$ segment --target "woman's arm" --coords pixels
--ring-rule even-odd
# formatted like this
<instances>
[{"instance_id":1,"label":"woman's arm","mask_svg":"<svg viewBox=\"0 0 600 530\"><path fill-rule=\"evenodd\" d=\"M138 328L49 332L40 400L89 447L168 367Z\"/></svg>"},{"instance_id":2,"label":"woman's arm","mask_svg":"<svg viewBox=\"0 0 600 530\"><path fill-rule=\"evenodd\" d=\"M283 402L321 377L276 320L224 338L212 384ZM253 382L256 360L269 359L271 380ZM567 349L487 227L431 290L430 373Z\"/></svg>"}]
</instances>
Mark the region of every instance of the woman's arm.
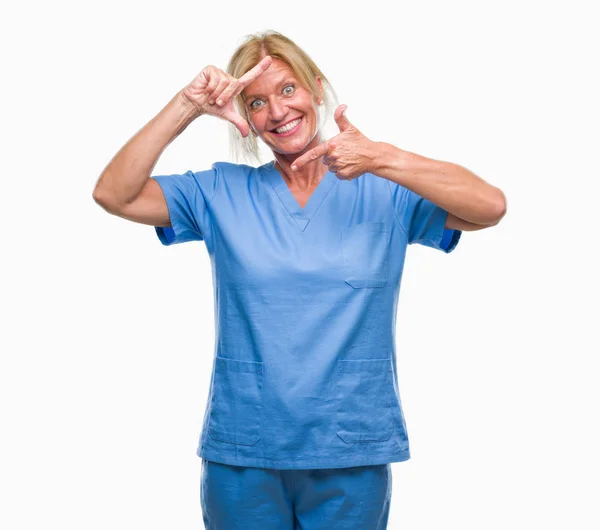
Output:
<instances>
[{"instance_id":1,"label":"woman's arm","mask_svg":"<svg viewBox=\"0 0 600 530\"><path fill-rule=\"evenodd\" d=\"M272 61L271 56L267 56L238 80L212 65L206 67L149 122L121 148L102 173L93 192L93 199L110 213L138 222L165 227L171 226L167 203L159 185L150 175L159 157L167 146L195 119L201 115L208 114L233 123L244 137L249 134L249 126L245 119L239 114L234 105L235 96L262 74L270 65Z\"/></svg>"},{"instance_id":2,"label":"woman's arm","mask_svg":"<svg viewBox=\"0 0 600 530\"><path fill-rule=\"evenodd\" d=\"M128 218L128 219L158 226L169 226L169 217L166 202L158 185L150 181L150 175L159 157L167 146L199 115L199 111L182 97L181 93L177 93L175 97L149 122L121 148L102 173L93 192L93 199L110 213ZM136 201L138 197L143 200Z\"/></svg>"},{"instance_id":3,"label":"woman's arm","mask_svg":"<svg viewBox=\"0 0 600 530\"><path fill-rule=\"evenodd\" d=\"M465 168L456 164L429 159L400 149L390 144L371 141L349 122L345 115L346 105L339 105L334 114L334 118L340 130L340 134L321 144L296 159L291 167L294 171L310 163L317 163L320 158L340 179L351 180L367 172L397 183L439 206L448 212L445 228L463 230L478 230L497 224L506 212L506 198L501 190L489 184L479 177Z\"/></svg>"},{"instance_id":4,"label":"woman's arm","mask_svg":"<svg viewBox=\"0 0 600 530\"><path fill-rule=\"evenodd\" d=\"M501 190L491 185L467 169L457 164L435 160L402 150L390 144L378 143L379 151L372 172L378 176L385 178L413 191L422 197L429 200L449 212L446 228L465 230L476 230L495 225L501 220L506 211L506 198Z\"/></svg>"}]
</instances>

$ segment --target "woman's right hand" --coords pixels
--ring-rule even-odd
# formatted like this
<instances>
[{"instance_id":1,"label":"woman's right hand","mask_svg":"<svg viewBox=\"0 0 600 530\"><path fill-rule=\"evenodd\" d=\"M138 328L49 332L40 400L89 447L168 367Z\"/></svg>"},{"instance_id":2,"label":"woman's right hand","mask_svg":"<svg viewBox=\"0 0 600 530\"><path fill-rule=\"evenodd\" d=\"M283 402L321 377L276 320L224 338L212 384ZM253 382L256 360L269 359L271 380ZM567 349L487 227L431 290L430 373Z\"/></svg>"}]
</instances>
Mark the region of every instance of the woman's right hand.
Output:
<instances>
[{"instance_id":1,"label":"woman's right hand","mask_svg":"<svg viewBox=\"0 0 600 530\"><path fill-rule=\"evenodd\" d=\"M235 96L239 94L271 65L272 60L270 56L266 56L259 63L240 78L236 79L222 70L212 65L205 67L195 79L181 91L182 97L191 104L201 114L207 114L215 116L230 122L238 128L243 137L248 136L250 129L246 120L239 114L234 105Z\"/></svg>"}]
</instances>

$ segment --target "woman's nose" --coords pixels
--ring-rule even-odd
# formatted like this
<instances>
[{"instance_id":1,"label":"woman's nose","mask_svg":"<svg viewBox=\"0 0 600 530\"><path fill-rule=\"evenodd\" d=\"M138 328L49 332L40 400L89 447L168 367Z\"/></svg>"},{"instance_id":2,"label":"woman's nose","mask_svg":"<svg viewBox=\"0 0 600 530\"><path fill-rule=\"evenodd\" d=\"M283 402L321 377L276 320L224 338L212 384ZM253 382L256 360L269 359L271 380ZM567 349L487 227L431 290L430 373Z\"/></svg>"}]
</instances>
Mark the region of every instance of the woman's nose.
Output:
<instances>
[{"instance_id":1,"label":"woman's nose","mask_svg":"<svg viewBox=\"0 0 600 530\"><path fill-rule=\"evenodd\" d=\"M270 115L271 119L276 122L282 120L286 115L288 111L286 105L281 101L277 98L273 98L269 103Z\"/></svg>"}]
</instances>

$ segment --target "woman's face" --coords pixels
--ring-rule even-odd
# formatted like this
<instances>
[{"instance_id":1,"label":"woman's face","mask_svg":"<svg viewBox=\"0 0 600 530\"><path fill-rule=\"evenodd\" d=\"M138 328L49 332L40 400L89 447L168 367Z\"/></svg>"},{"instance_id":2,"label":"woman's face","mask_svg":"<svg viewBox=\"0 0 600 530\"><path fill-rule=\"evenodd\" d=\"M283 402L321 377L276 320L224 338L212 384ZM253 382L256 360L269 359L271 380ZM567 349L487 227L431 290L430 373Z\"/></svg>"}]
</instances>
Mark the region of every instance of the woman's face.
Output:
<instances>
[{"instance_id":1,"label":"woman's face","mask_svg":"<svg viewBox=\"0 0 600 530\"><path fill-rule=\"evenodd\" d=\"M261 140L273 151L286 155L299 155L320 143L317 134L317 102L308 89L301 84L290 67L284 62L278 59L273 59L271 66L252 83L245 88L243 93L251 127Z\"/></svg>"}]
</instances>

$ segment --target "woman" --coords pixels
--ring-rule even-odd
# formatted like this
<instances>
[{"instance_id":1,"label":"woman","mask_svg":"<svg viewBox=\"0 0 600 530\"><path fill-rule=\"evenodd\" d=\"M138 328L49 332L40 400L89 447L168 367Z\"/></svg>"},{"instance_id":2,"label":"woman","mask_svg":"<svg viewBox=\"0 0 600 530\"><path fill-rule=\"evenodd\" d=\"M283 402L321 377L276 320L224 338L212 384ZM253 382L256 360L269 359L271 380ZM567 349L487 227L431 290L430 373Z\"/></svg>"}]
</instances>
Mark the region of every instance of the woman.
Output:
<instances>
[{"instance_id":1,"label":"woman","mask_svg":"<svg viewBox=\"0 0 600 530\"><path fill-rule=\"evenodd\" d=\"M201 499L207 529L386 528L391 494L391 463L407 460L411 454L398 390L394 330L399 289L407 244L418 243L450 253L463 232L495 225L505 213L504 193L459 165L424 158L385 143L371 141L349 122L341 105L333 114L340 133L325 142L320 135L322 117L331 101L328 80L309 57L290 40L275 31L249 37L232 56L227 73L209 65L120 150L101 175L93 198L110 213L153 226L164 245L204 239L211 260L216 300L216 342L212 377L198 454L203 459ZM207 114L230 121L247 155L258 154L257 138L272 150L274 161L257 167L216 162L208 171L149 177L160 154L193 120Z\"/></svg>"}]
</instances>

